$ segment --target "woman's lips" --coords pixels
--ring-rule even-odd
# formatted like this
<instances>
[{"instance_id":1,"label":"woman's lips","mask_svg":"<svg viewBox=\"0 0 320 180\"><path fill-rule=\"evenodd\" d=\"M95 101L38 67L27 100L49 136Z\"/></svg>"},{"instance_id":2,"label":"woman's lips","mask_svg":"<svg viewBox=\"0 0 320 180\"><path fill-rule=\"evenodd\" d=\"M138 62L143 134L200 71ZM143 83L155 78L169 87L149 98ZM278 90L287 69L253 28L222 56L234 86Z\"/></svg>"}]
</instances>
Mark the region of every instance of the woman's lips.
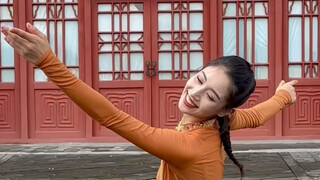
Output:
<instances>
[{"instance_id":1,"label":"woman's lips","mask_svg":"<svg viewBox=\"0 0 320 180\"><path fill-rule=\"evenodd\" d=\"M195 105L191 99L188 94L188 93L187 91L184 99L184 103L187 107L192 108L197 108L199 107Z\"/></svg>"}]
</instances>

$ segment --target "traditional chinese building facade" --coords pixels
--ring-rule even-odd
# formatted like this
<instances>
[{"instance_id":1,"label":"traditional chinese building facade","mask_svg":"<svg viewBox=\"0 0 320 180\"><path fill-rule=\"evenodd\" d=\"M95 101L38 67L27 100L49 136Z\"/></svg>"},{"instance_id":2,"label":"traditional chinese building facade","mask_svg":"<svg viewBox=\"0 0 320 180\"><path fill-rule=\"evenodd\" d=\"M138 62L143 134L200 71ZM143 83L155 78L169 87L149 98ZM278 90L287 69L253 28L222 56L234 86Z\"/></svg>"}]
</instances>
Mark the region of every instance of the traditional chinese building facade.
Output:
<instances>
[{"instance_id":1,"label":"traditional chinese building facade","mask_svg":"<svg viewBox=\"0 0 320 180\"><path fill-rule=\"evenodd\" d=\"M239 55L249 61L254 69L257 81L256 90L244 107L250 107L271 97L280 81L298 79L297 92L297 102L277 115L263 126L256 129L238 131L232 134L233 139L320 139L320 44L319 35L320 25L319 18L320 0L155 0L0 0L0 23L25 29L26 22L31 22L47 35L52 48L60 59L81 79L105 96L119 108L150 125L163 128L174 128L180 120L181 114L177 107L179 98L185 83L201 66L210 60L223 55ZM94 120L87 116L54 85L50 83L42 71L27 62L7 45L1 34L0 54L0 143L65 142L118 142L123 140L111 131L98 125Z\"/></svg>"}]
</instances>

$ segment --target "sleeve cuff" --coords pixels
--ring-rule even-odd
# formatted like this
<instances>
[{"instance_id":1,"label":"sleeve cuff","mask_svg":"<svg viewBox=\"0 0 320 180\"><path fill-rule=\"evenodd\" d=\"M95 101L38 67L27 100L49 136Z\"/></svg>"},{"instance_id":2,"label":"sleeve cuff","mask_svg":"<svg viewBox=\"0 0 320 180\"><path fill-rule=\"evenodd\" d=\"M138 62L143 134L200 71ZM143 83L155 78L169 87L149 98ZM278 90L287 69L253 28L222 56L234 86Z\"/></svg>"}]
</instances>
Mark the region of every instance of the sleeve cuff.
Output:
<instances>
[{"instance_id":1,"label":"sleeve cuff","mask_svg":"<svg viewBox=\"0 0 320 180\"><path fill-rule=\"evenodd\" d=\"M275 95L282 98L284 101L286 107L292 104L292 100L291 96L288 91L284 90L279 90Z\"/></svg>"},{"instance_id":2,"label":"sleeve cuff","mask_svg":"<svg viewBox=\"0 0 320 180\"><path fill-rule=\"evenodd\" d=\"M41 64L43 64L43 63L48 57L51 53L53 53L51 49L49 48L42 56L38 62L34 64L36 66L41 68Z\"/></svg>"}]
</instances>

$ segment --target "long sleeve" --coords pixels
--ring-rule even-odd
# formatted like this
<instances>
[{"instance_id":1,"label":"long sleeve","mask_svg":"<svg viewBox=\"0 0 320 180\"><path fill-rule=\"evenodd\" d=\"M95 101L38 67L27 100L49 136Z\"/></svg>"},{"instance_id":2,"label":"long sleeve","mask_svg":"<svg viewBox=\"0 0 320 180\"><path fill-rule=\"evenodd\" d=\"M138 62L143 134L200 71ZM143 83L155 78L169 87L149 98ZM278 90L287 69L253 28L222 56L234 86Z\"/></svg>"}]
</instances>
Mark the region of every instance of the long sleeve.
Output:
<instances>
[{"instance_id":1,"label":"long sleeve","mask_svg":"<svg viewBox=\"0 0 320 180\"><path fill-rule=\"evenodd\" d=\"M287 106L291 104L291 98L290 94L286 91L285 90L281 90L276 93L276 94L266 101L259 104L251 108L245 109L236 109L233 113L229 115L230 121L230 129L233 130L241 129L246 128L254 128L259 126L263 124L272 117L278 112Z\"/></svg>"},{"instance_id":2,"label":"long sleeve","mask_svg":"<svg viewBox=\"0 0 320 180\"><path fill-rule=\"evenodd\" d=\"M43 71L50 79L54 83L81 108L91 117L102 125L107 127L144 150L177 167L181 166L186 166L194 161L195 154L199 152L194 147L198 146L197 137L191 134L178 132L168 129L154 128L138 120L118 109L102 95L90 87L72 74L60 60L56 56L50 49L43 56L36 66L40 67Z\"/></svg>"}]
</instances>

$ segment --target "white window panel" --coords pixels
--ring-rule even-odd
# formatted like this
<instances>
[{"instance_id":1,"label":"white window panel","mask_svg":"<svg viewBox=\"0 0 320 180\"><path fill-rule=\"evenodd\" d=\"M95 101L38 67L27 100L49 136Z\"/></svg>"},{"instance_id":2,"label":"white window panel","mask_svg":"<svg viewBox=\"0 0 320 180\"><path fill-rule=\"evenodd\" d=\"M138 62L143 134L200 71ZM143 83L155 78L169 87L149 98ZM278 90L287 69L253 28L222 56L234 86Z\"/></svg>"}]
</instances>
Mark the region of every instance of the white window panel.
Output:
<instances>
[{"instance_id":1,"label":"white window panel","mask_svg":"<svg viewBox=\"0 0 320 180\"><path fill-rule=\"evenodd\" d=\"M0 15L0 19L3 20L5 20L12 19L11 15L12 12L13 14L13 7L11 6L0 6L0 13L1 11ZM11 10L11 13L10 12Z\"/></svg>"},{"instance_id":2,"label":"white window panel","mask_svg":"<svg viewBox=\"0 0 320 180\"><path fill-rule=\"evenodd\" d=\"M100 32L104 31L109 32L111 32L111 15L109 14L99 14L98 17L98 31Z\"/></svg>"},{"instance_id":3,"label":"white window panel","mask_svg":"<svg viewBox=\"0 0 320 180\"><path fill-rule=\"evenodd\" d=\"M111 4L99 4L98 7L98 12L110 12L111 10Z\"/></svg>"},{"instance_id":4,"label":"white window panel","mask_svg":"<svg viewBox=\"0 0 320 180\"><path fill-rule=\"evenodd\" d=\"M102 81L112 81L112 74L110 73L106 73L104 74L99 74L99 80Z\"/></svg>"},{"instance_id":5,"label":"white window panel","mask_svg":"<svg viewBox=\"0 0 320 180\"><path fill-rule=\"evenodd\" d=\"M313 62L317 62L318 58L318 40L319 42L318 35L318 19L317 17L313 17L313 24L312 28L313 26L312 34L313 32L312 38L313 36L312 41L312 50Z\"/></svg>"},{"instance_id":6,"label":"white window panel","mask_svg":"<svg viewBox=\"0 0 320 180\"><path fill-rule=\"evenodd\" d=\"M289 20L289 43L289 62L301 62L302 54L301 50L302 46L302 41L301 34L302 36L301 27L301 18L295 17L290 17Z\"/></svg>"},{"instance_id":7,"label":"white window panel","mask_svg":"<svg viewBox=\"0 0 320 180\"><path fill-rule=\"evenodd\" d=\"M13 67L14 65L14 51L12 47L4 40L4 36L2 32L0 36L1 40L1 64L0 66L7 67ZM11 22L1 22L0 26L5 25L9 26L7 27L12 27L13 25L13 23Z\"/></svg>"},{"instance_id":8,"label":"white window panel","mask_svg":"<svg viewBox=\"0 0 320 180\"><path fill-rule=\"evenodd\" d=\"M130 14L130 31L143 31L143 14L139 13L140 14Z\"/></svg>"},{"instance_id":9,"label":"white window panel","mask_svg":"<svg viewBox=\"0 0 320 180\"><path fill-rule=\"evenodd\" d=\"M99 71L112 71L112 54L110 53L106 54L99 54Z\"/></svg>"},{"instance_id":10,"label":"white window panel","mask_svg":"<svg viewBox=\"0 0 320 180\"><path fill-rule=\"evenodd\" d=\"M175 54L174 52L174 70L179 70L180 68L180 53L176 52Z\"/></svg>"},{"instance_id":11,"label":"white window panel","mask_svg":"<svg viewBox=\"0 0 320 180\"><path fill-rule=\"evenodd\" d=\"M35 15L35 19L45 19L47 16L46 17L47 13L47 6L45 5L34 5L33 8L33 15Z\"/></svg>"},{"instance_id":12,"label":"white window panel","mask_svg":"<svg viewBox=\"0 0 320 180\"><path fill-rule=\"evenodd\" d=\"M238 39L239 43L239 56L243 58L244 58L244 48L245 44L244 35L244 21L243 19L239 19L239 36L238 34L239 41Z\"/></svg>"},{"instance_id":13,"label":"white window panel","mask_svg":"<svg viewBox=\"0 0 320 180\"><path fill-rule=\"evenodd\" d=\"M64 7L65 13L64 11L65 15L64 13L65 18L77 18L78 12L78 6L76 5L65 5Z\"/></svg>"},{"instance_id":14,"label":"white window panel","mask_svg":"<svg viewBox=\"0 0 320 180\"><path fill-rule=\"evenodd\" d=\"M41 69L36 68L35 70L34 68L34 81L37 82L47 82L47 77L43 72Z\"/></svg>"},{"instance_id":15,"label":"white window panel","mask_svg":"<svg viewBox=\"0 0 320 180\"><path fill-rule=\"evenodd\" d=\"M188 65L187 67L188 63L188 54L185 52L183 52L182 55L182 70L188 70Z\"/></svg>"},{"instance_id":16,"label":"white window panel","mask_svg":"<svg viewBox=\"0 0 320 180\"><path fill-rule=\"evenodd\" d=\"M131 73L130 76L130 80L143 80L143 73Z\"/></svg>"},{"instance_id":17,"label":"white window panel","mask_svg":"<svg viewBox=\"0 0 320 180\"><path fill-rule=\"evenodd\" d=\"M236 20L224 20L223 23L223 54L224 56L229 55L236 55L236 40L235 42L236 36L236 30L235 32L236 26Z\"/></svg>"},{"instance_id":18,"label":"white window panel","mask_svg":"<svg viewBox=\"0 0 320 180\"><path fill-rule=\"evenodd\" d=\"M171 73L161 73L160 71L159 76L159 80L171 80L172 78Z\"/></svg>"},{"instance_id":19,"label":"white window panel","mask_svg":"<svg viewBox=\"0 0 320 180\"><path fill-rule=\"evenodd\" d=\"M1 82L6 82L10 83L15 81L15 77L14 70L8 69L4 69L2 70L1 71Z\"/></svg>"},{"instance_id":20,"label":"white window panel","mask_svg":"<svg viewBox=\"0 0 320 180\"><path fill-rule=\"evenodd\" d=\"M225 14L226 18L228 16L236 16L236 4L234 3L225 3L223 8L225 8L225 6L227 6Z\"/></svg>"},{"instance_id":21,"label":"white window panel","mask_svg":"<svg viewBox=\"0 0 320 180\"><path fill-rule=\"evenodd\" d=\"M79 48L78 35L78 22L76 21L66 21L65 24L65 64L67 65L71 65L78 66L79 64L79 53L78 46Z\"/></svg>"},{"instance_id":22,"label":"white window panel","mask_svg":"<svg viewBox=\"0 0 320 180\"><path fill-rule=\"evenodd\" d=\"M304 22L305 27L304 28L304 36L305 34L304 41L305 41L304 44L305 42L304 47L304 57L305 55L304 59L305 61L309 61L310 59L310 43L309 45L310 39L310 32L309 34L310 28L310 19L309 17L305 17Z\"/></svg>"},{"instance_id":23,"label":"white window panel","mask_svg":"<svg viewBox=\"0 0 320 180\"><path fill-rule=\"evenodd\" d=\"M190 30L203 30L203 14L201 13L190 13L190 18L189 22L190 26Z\"/></svg>"},{"instance_id":24,"label":"white window panel","mask_svg":"<svg viewBox=\"0 0 320 180\"><path fill-rule=\"evenodd\" d=\"M302 77L301 70L302 72L301 65L289 65L289 78L300 78Z\"/></svg>"},{"instance_id":25,"label":"white window panel","mask_svg":"<svg viewBox=\"0 0 320 180\"><path fill-rule=\"evenodd\" d=\"M292 7L291 14L296 14L301 15L302 13L302 2L300 1L289 1L288 5L288 9L290 9L291 5ZM292 4L293 2L293 6Z\"/></svg>"},{"instance_id":26,"label":"white window panel","mask_svg":"<svg viewBox=\"0 0 320 180\"><path fill-rule=\"evenodd\" d=\"M262 16L266 16L267 14L266 15L266 10L268 11L268 10L267 6L268 8L268 3L255 3L255 15ZM264 5L267 9L265 10Z\"/></svg>"},{"instance_id":27,"label":"white window panel","mask_svg":"<svg viewBox=\"0 0 320 180\"><path fill-rule=\"evenodd\" d=\"M143 70L143 53L130 53L130 70L134 70L141 71Z\"/></svg>"},{"instance_id":28,"label":"white window panel","mask_svg":"<svg viewBox=\"0 0 320 180\"><path fill-rule=\"evenodd\" d=\"M171 29L171 14L169 13L159 13L158 16L158 30L161 31L170 31Z\"/></svg>"},{"instance_id":29,"label":"white window panel","mask_svg":"<svg viewBox=\"0 0 320 180\"><path fill-rule=\"evenodd\" d=\"M255 78L258 79L268 79L268 67L266 66L256 66L255 69Z\"/></svg>"},{"instance_id":30,"label":"white window panel","mask_svg":"<svg viewBox=\"0 0 320 180\"><path fill-rule=\"evenodd\" d=\"M124 71L128 71L128 54L127 53L123 53L122 56L122 70Z\"/></svg>"},{"instance_id":31,"label":"white window panel","mask_svg":"<svg viewBox=\"0 0 320 180\"><path fill-rule=\"evenodd\" d=\"M189 4L190 10L203 10L203 4L201 3L191 3Z\"/></svg>"},{"instance_id":32,"label":"white window panel","mask_svg":"<svg viewBox=\"0 0 320 180\"><path fill-rule=\"evenodd\" d=\"M268 61L268 23L267 19L256 19L255 22L255 62L258 63L267 63Z\"/></svg>"},{"instance_id":33,"label":"white window panel","mask_svg":"<svg viewBox=\"0 0 320 180\"><path fill-rule=\"evenodd\" d=\"M196 70L203 66L203 53L201 52L191 52L190 55L190 70Z\"/></svg>"},{"instance_id":34,"label":"white window panel","mask_svg":"<svg viewBox=\"0 0 320 180\"><path fill-rule=\"evenodd\" d=\"M171 10L171 3L158 3L158 10L161 11L167 11Z\"/></svg>"},{"instance_id":35,"label":"white window panel","mask_svg":"<svg viewBox=\"0 0 320 180\"><path fill-rule=\"evenodd\" d=\"M172 66L171 68L171 53L159 53L159 58L158 56L159 64L159 70L171 70Z\"/></svg>"}]
</instances>

